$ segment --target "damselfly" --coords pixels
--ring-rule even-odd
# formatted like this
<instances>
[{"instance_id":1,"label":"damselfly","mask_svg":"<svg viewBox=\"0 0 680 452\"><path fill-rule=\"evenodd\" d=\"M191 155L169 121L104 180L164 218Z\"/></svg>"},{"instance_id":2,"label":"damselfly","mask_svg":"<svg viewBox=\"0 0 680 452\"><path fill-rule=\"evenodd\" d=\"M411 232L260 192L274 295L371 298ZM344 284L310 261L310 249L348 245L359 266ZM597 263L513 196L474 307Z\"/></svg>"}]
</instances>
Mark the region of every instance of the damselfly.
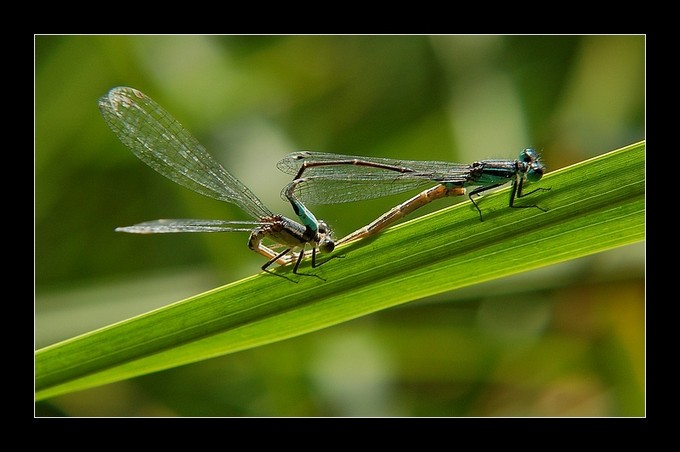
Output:
<instances>
[{"instance_id":1,"label":"damselfly","mask_svg":"<svg viewBox=\"0 0 680 452\"><path fill-rule=\"evenodd\" d=\"M439 185L426 190L392 209L365 227L361 228L336 242L340 244L375 234L405 215L434 200L445 197L464 195L466 187L476 187L467 194L483 222L482 212L473 196L511 182L509 206L515 208L536 208L545 212L547 210L537 205L515 205L515 199L550 188L537 188L527 193L523 193L524 181L537 182L543 175L545 167L537 152L532 149L523 149L517 160L484 160L468 164L432 161L416 161L354 156L306 151L291 153L276 164L279 169L294 176L294 180L282 191L282 197L289 200L313 204L330 204L377 198L407 191L436 181Z\"/></svg>"},{"instance_id":2,"label":"damselfly","mask_svg":"<svg viewBox=\"0 0 680 452\"><path fill-rule=\"evenodd\" d=\"M304 219L304 225L280 215L275 215L242 183L231 174L207 152L204 148L180 123L149 97L135 89L127 87L116 87L99 100L99 108L106 122L123 144L129 147L138 158L165 177L197 193L238 206L257 221L235 221L184 219L169 219L150 221L126 227L118 227L116 231L132 233L223 232L250 232L249 248L267 258L267 262L261 267L264 272L274 261L281 266L296 261L293 270L296 275L307 244L312 246L312 266L316 268L316 249L329 253L335 247L327 224L317 220L298 200L291 200L297 214ZM276 252L262 243L265 238L285 247L284 251ZM294 251L300 250L295 260Z\"/></svg>"}]
</instances>

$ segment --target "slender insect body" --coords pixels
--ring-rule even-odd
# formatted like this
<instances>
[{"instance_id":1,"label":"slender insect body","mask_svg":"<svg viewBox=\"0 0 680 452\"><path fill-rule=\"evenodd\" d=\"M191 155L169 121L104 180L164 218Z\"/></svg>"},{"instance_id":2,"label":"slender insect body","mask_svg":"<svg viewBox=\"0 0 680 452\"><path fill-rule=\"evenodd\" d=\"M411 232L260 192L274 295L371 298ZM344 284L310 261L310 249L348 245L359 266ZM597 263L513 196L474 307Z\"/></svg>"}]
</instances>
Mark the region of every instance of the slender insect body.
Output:
<instances>
[{"instance_id":1,"label":"slender insect body","mask_svg":"<svg viewBox=\"0 0 680 452\"><path fill-rule=\"evenodd\" d=\"M465 187L471 187L468 197L479 213L480 221L483 221L482 211L473 197L511 182L509 207L518 208L532 207L544 211L539 205L515 205L515 199L539 191L549 190L549 188L538 188L523 194L524 181L535 182L541 179L545 168L538 154L532 149L528 148L521 151L517 160L483 160L468 164L428 161L394 160L382 158L352 156L304 151L291 154L277 164L280 170L294 175L294 179L282 192L282 197L289 200L293 205L305 202L322 204L347 202L386 196L417 188L428 182L435 182L442 185L424 191L385 213L368 225L341 239L336 243L342 243L369 236L376 233L411 212L435 199L466 194ZM306 213L301 209L296 209L304 223Z\"/></svg>"},{"instance_id":2,"label":"slender insect body","mask_svg":"<svg viewBox=\"0 0 680 452\"><path fill-rule=\"evenodd\" d=\"M199 194L236 205L256 220L248 222L213 220L178 219L172 220L157 220L115 229L122 232L136 233L215 232L250 232L248 247L267 258L267 262L261 268L265 271L274 262L285 265L295 261L293 272L297 273L306 246L310 245L312 249L312 266L315 266L316 249L323 251L333 248L332 234L325 223L321 223L303 205L298 211L306 212L304 225L279 215L275 215L244 185L215 160L195 138L173 117L150 98L139 91L128 87L114 88L99 100L99 108L106 122L122 143L129 147L138 158L165 177ZM284 252L275 252L261 242L265 239L269 239L285 247ZM301 250L297 257L290 254L297 249Z\"/></svg>"}]
</instances>

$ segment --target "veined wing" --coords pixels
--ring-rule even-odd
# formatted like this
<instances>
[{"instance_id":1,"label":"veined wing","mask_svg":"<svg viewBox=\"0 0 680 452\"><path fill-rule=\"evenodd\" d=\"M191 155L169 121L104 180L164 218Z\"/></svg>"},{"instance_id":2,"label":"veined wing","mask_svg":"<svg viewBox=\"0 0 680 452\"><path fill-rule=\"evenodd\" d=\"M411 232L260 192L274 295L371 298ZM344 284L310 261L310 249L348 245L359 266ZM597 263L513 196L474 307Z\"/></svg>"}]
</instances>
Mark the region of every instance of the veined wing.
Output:
<instances>
[{"instance_id":1,"label":"veined wing","mask_svg":"<svg viewBox=\"0 0 680 452\"><path fill-rule=\"evenodd\" d=\"M231 221L213 220L191 219L160 219L141 223L131 226L115 228L117 232L122 232L142 234L165 233L202 232L250 232L257 227L267 223L256 221Z\"/></svg>"},{"instance_id":2,"label":"veined wing","mask_svg":"<svg viewBox=\"0 0 680 452\"><path fill-rule=\"evenodd\" d=\"M127 87L118 87L110 90L108 94L99 100L99 108L106 122L120 140L133 151L135 155L155 170L171 180L200 194L236 205L255 218L265 217L272 214L249 189L232 175L206 151L204 147L173 117L155 102L140 91Z\"/></svg>"},{"instance_id":3,"label":"veined wing","mask_svg":"<svg viewBox=\"0 0 680 452\"><path fill-rule=\"evenodd\" d=\"M362 178L353 177L339 179L337 175L329 176L312 176L308 177L303 175L304 178L293 181L281 191L281 197L286 201L288 191L292 184L294 196L306 204L333 204L351 202L363 200L374 199L434 185L435 183L427 179L420 179L416 178L395 180L390 179Z\"/></svg>"},{"instance_id":4,"label":"veined wing","mask_svg":"<svg viewBox=\"0 0 680 452\"><path fill-rule=\"evenodd\" d=\"M302 151L288 155L277 164L279 169L302 179L293 182L295 195L303 202L313 204L331 204L378 198L425 187L437 183L454 183L463 185L468 180L470 165L446 162L402 160ZM287 199L285 195L290 185L282 190L282 198Z\"/></svg>"}]
</instances>

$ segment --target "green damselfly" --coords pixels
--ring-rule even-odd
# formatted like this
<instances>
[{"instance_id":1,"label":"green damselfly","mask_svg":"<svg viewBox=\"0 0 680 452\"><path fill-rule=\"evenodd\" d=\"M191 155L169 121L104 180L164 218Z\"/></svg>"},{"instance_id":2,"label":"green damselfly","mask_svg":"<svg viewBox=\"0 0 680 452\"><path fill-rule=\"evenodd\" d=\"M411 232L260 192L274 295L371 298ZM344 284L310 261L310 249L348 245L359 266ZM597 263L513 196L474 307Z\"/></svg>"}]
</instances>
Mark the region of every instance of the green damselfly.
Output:
<instances>
[{"instance_id":1,"label":"green damselfly","mask_svg":"<svg viewBox=\"0 0 680 452\"><path fill-rule=\"evenodd\" d=\"M536 208L545 212L547 210L537 205L515 205L515 199L550 188L537 188L527 193L523 192L525 181L536 182L541 179L546 168L535 150L528 148L521 151L517 160L494 159L477 161L471 164L431 161L400 160L305 151L290 154L276 164L279 169L294 176L293 180L282 192L282 197L288 200L313 204L334 204L382 197L422 187L435 181L439 184L424 191L392 209L364 227L335 242L340 244L375 234L404 216L432 201L443 197L464 195L467 187L476 187L467 194L483 222L482 212L473 196L511 182L509 206L515 208Z\"/></svg>"},{"instance_id":2,"label":"green damselfly","mask_svg":"<svg viewBox=\"0 0 680 452\"><path fill-rule=\"evenodd\" d=\"M122 143L129 147L138 158L165 177L197 193L238 206L257 221L236 221L185 219L167 219L150 221L126 227L118 227L116 231L142 234L155 233L202 232L250 232L248 247L269 260L261 267L264 272L275 262L282 266L295 261L293 272L299 274L298 269L308 243L312 248L312 267L316 267L316 249L329 253L334 247L331 232L326 223L317 220L297 199L290 200L296 212L304 221L304 225L280 215L275 215L244 185L211 156L205 149L180 123L153 100L138 90L127 87L115 87L99 100L99 108L106 122ZM265 238L286 249L278 253L262 243ZM300 250L295 258L295 250Z\"/></svg>"}]
</instances>

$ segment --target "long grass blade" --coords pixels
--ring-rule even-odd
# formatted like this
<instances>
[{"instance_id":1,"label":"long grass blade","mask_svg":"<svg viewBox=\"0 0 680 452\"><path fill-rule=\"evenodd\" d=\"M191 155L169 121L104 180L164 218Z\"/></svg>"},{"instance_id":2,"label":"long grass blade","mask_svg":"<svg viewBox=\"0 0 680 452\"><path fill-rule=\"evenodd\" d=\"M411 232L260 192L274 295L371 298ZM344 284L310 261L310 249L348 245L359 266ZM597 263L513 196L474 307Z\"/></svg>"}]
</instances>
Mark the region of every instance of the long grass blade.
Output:
<instances>
[{"instance_id":1,"label":"long grass blade","mask_svg":"<svg viewBox=\"0 0 680 452\"><path fill-rule=\"evenodd\" d=\"M398 225L373 238L338 248L334 254L345 258L331 260L314 270L326 279L300 278L298 284L266 274L259 274L124 321L38 350L35 356L35 387L37 400L125 379L293 337L400 304L474 284L596 253L644 240L645 236L645 145L643 141L545 175L537 185L552 189L531 196L531 201L549 210L507 208L507 189L485 196L480 202L485 217L482 223L468 201ZM285 267L275 271L291 272Z\"/></svg>"}]
</instances>

